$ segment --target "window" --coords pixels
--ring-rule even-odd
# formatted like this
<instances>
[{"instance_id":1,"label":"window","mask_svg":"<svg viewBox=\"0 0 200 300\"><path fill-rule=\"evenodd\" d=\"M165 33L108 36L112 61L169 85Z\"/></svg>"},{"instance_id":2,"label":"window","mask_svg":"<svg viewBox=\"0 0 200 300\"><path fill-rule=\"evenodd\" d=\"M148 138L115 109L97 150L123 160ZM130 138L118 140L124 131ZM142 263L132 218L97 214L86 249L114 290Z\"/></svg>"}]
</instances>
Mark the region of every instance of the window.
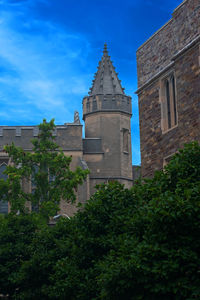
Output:
<instances>
[{"instance_id":1,"label":"window","mask_svg":"<svg viewBox=\"0 0 200 300\"><path fill-rule=\"evenodd\" d=\"M96 98L93 98L93 111L97 110L97 103Z\"/></svg>"},{"instance_id":2,"label":"window","mask_svg":"<svg viewBox=\"0 0 200 300\"><path fill-rule=\"evenodd\" d=\"M176 126L177 124L177 110L176 91L176 87L175 78L173 73L170 74L163 79L161 81L161 109L162 117L161 115L162 125L162 129L164 132Z\"/></svg>"},{"instance_id":3,"label":"window","mask_svg":"<svg viewBox=\"0 0 200 300\"><path fill-rule=\"evenodd\" d=\"M129 130L127 129L123 129L123 151L127 153L129 152L128 149L128 140Z\"/></svg>"},{"instance_id":4,"label":"window","mask_svg":"<svg viewBox=\"0 0 200 300\"><path fill-rule=\"evenodd\" d=\"M38 136L39 132L39 127L38 126L34 126L33 129L33 136L36 137Z\"/></svg>"},{"instance_id":5,"label":"window","mask_svg":"<svg viewBox=\"0 0 200 300\"><path fill-rule=\"evenodd\" d=\"M32 203L31 206L31 210L34 212L39 212L39 206L42 201L41 198L39 202L40 203ZM34 179L32 175L31 184L31 193L34 194L35 194L36 188L36 181L35 183ZM48 180L50 184L54 181L55 181L55 175L50 174L49 170L48 172ZM39 169L38 165L37 167L36 165L34 168L34 176L38 173Z\"/></svg>"},{"instance_id":6,"label":"window","mask_svg":"<svg viewBox=\"0 0 200 300\"><path fill-rule=\"evenodd\" d=\"M31 206L31 211L34 212L39 212L39 204L37 203L33 203L32 201ZM35 193L36 185L33 179L33 176L31 179L31 193L33 194ZM34 166L34 173L36 174L38 171L38 166Z\"/></svg>"},{"instance_id":7,"label":"window","mask_svg":"<svg viewBox=\"0 0 200 300\"><path fill-rule=\"evenodd\" d=\"M87 112L90 112L90 104L89 99L87 99L86 108Z\"/></svg>"},{"instance_id":8,"label":"window","mask_svg":"<svg viewBox=\"0 0 200 300\"><path fill-rule=\"evenodd\" d=\"M21 127L16 127L16 137L21 137Z\"/></svg>"},{"instance_id":9,"label":"window","mask_svg":"<svg viewBox=\"0 0 200 300\"><path fill-rule=\"evenodd\" d=\"M8 162L6 162L3 160L1 161L0 159L0 179L4 179L5 180L7 179L7 175L5 174L4 173L5 170ZM3 199L0 199L0 214L7 214L8 212L8 202L3 201Z\"/></svg>"}]
</instances>

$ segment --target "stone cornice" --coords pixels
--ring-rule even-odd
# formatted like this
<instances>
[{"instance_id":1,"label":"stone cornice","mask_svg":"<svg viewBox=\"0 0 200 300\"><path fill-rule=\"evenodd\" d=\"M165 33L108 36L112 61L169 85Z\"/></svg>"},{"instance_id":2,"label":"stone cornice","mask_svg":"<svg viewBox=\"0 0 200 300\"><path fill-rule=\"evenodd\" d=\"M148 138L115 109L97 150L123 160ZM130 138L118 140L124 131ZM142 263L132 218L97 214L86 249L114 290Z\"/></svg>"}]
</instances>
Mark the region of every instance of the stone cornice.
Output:
<instances>
[{"instance_id":1,"label":"stone cornice","mask_svg":"<svg viewBox=\"0 0 200 300\"><path fill-rule=\"evenodd\" d=\"M179 51L173 56L172 55L171 63L169 64L164 68L156 74L146 82L140 87L139 86L138 90L134 93L139 95L142 91L143 90L150 85L159 77L173 66L176 59L177 59L181 56L187 51L200 42L200 35L199 35L189 43Z\"/></svg>"}]
</instances>

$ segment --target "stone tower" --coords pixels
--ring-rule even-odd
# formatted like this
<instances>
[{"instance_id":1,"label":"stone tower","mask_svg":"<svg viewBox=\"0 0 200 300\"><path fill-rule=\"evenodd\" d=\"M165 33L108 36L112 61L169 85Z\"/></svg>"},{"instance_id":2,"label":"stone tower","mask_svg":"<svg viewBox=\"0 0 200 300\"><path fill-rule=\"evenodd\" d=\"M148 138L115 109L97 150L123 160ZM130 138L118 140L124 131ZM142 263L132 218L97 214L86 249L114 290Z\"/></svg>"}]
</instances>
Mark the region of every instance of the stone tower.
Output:
<instances>
[{"instance_id":1,"label":"stone tower","mask_svg":"<svg viewBox=\"0 0 200 300\"><path fill-rule=\"evenodd\" d=\"M127 187L132 186L132 165L131 142L131 132L130 121L132 113L131 101L131 97L126 95L113 65L107 50L107 45L105 44L101 61L99 63L98 70L94 78L93 83L88 96L84 97L83 102L83 119L85 122L85 139L83 140L84 158L90 170L90 193L93 194L95 185L104 182L112 181L116 180L122 183Z\"/></svg>"}]
</instances>

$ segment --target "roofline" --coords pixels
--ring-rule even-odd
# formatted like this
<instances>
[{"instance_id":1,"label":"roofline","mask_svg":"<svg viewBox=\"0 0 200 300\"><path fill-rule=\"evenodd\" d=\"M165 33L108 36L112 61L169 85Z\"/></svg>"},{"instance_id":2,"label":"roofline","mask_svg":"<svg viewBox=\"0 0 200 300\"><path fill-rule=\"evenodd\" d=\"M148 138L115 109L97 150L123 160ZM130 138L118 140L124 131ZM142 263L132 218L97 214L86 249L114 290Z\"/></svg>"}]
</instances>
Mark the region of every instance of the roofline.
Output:
<instances>
[{"instance_id":1,"label":"roofline","mask_svg":"<svg viewBox=\"0 0 200 300\"><path fill-rule=\"evenodd\" d=\"M110 109L103 110L102 108L102 110L98 110L90 112L83 114L83 119L85 122L85 119L87 116L99 113L117 113L124 114L128 115L132 117L132 113L127 112L122 110L112 109L108 110Z\"/></svg>"},{"instance_id":2,"label":"roofline","mask_svg":"<svg viewBox=\"0 0 200 300\"><path fill-rule=\"evenodd\" d=\"M184 0L183 2L174 9L173 14L175 12L189 0Z\"/></svg>"},{"instance_id":3,"label":"roofline","mask_svg":"<svg viewBox=\"0 0 200 300\"><path fill-rule=\"evenodd\" d=\"M59 146L58 149L61 148L62 148L62 151L65 152L83 152L83 148L77 149L63 148ZM4 157L4 153L2 156L1 154L6 152L4 150L2 147L4 147L4 145L0 145L0 159L3 158L5 158L10 157L5 155ZM23 148L24 151L31 151L32 153L33 149L34 148Z\"/></svg>"},{"instance_id":4,"label":"roofline","mask_svg":"<svg viewBox=\"0 0 200 300\"><path fill-rule=\"evenodd\" d=\"M6 125L0 125L0 128L7 129L13 129L17 128L26 129L32 129L36 127L38 127L38 125L26 125L28 126L20 125L10 125L12 126ZM56 125L56 127L54 128L59 129L65 129L69 126L84 126L81 124L71 123L67 123L63 125Z\"/></svg>"},{"instance_id":5,"label":"roofline","mask_svg":"<svg viewBox=\"0 0 200 300\"><path fill-rule=\"evenodd\" d=\"M170 68L173 67L175 61L180 57L186 52L192 48L198 46L198 45L200 41L200 35L199 35L195 38L179 51L171 58L171 62L161 70L148 80L135 91L135 94L140 94L145 88L153 83L153 82Z\"/></svg>"},{"instance_id":6,"label":"roofline","mask_svg":"<svg viewBox=\"0 0 200 300\"><path fill-rule=\"evenodd\" d=\"M103 176L99 177L95 176L90 176L90 179L96 180L98 179L103 180L101 179L106 180L120 180L120 179L122 180L133 181L133 178L126 177L120 176Z\"/></svg>"},{"instance_id":7,"label":"roofline","mask_svg":"<svg viewBox=\"0 0 200 300\"><path fill-rule=\"evenodd\" d=\"M137 52L146 44L156 35L162 30L170 23L172 22L173 18L174 17L170 18L170 20L168 21L160 28L152 35L138 48L136 52ZM183 2L174 9L172 14L173 16L173 12L174 13L185 4L188 0L184 0Z\"/></svg>"},{"instance_id":8,"label":"roofline","mask_svg":"<svg viewBox=\"0 0 200 300\"><path fill-rule=\"evenodd\" d=\"M96 96L100 96L98 95L103 96L101 95L106 96L110 96L108 95L117 96L125 96L131 98L133 97L129 95L127 95L124 93L125 94L118 93L114 93L106 94L102 93L98 93L96 94L89 94L83 97L83 99L90 97Z\"/></svg>"}]
</instances>

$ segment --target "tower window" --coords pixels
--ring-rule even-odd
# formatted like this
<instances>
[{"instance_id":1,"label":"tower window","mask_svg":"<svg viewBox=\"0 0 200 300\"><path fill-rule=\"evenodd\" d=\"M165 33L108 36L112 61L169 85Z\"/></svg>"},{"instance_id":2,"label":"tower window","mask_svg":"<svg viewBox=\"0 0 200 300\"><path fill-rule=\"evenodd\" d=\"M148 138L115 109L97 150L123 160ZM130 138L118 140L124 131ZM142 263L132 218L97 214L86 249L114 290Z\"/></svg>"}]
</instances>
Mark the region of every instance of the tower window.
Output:
<instances>
[{"instance_id":1,"label":"tower window","mask_svg":"<svg viewBox=\"0 0 200 300\"><path fill-rule=\"evenodd\" d=\"M95 98L93 101L93 111L96 110L97 110L97 102Z\"/></svg>"},{"instance_id":2,"label":"tower window","mask_svg":"<svg viewBox=\"0 0 200 300\"><path fill-rule=\"evenodd\" d=\"M162 128L163 132L164 132L176 126L177 124L177 110L176 91L176 87L174 74L170 74L162 80L161 81L161 112Z\"/></svg>"},{"instance_id":3,"label":"tower window","mask_svg":"<svg viewBox=\"0 0 200 300\"><path fill-rule=\"evenodd\" d=\"M123 129L123 151L127 153L129 152L128 149L128 140L129 130L127 129Z\"/></svg>"},{"instance_id":4,"label":"tower window","mask_svg":"<svg viewBox=\"0 0 200 300\"><path fill-rule=\"evenodd\" d=\"M90 112L90 103L88 98L86 105L86 108L87 112Z\"/></svg>"}]
</instances>

